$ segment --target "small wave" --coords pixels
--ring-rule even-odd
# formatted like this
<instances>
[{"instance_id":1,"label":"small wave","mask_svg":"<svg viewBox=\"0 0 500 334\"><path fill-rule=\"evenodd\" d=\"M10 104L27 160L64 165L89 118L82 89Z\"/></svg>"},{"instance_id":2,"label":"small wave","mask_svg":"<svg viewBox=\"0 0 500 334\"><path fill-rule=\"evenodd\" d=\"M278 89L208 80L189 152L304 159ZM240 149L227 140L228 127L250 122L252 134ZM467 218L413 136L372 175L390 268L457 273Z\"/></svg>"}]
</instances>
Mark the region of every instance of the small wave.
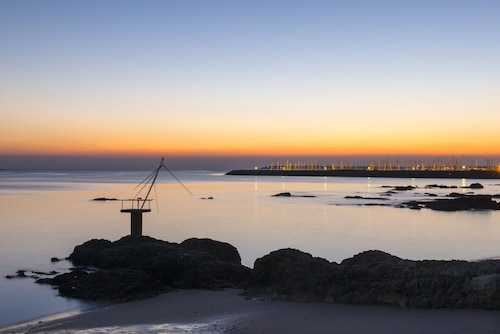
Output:
<instances>
[{"instance_id":1,"label":"small wave","mask_svg":"<svg viewBox=\"0 0 500 334\"><path fill-rule=\"evenodd\" d=\"M145 324L129 326L116 326L100 327L81 330L63 330L47 331L47 333L55 334L59 333L78 334L128 334L132 333L165 334L204 334L208 333L215 334L220 334L224 333L225 326L219 321L215 321L208 323L171 324Z\"/></svg>"}]
</instances>

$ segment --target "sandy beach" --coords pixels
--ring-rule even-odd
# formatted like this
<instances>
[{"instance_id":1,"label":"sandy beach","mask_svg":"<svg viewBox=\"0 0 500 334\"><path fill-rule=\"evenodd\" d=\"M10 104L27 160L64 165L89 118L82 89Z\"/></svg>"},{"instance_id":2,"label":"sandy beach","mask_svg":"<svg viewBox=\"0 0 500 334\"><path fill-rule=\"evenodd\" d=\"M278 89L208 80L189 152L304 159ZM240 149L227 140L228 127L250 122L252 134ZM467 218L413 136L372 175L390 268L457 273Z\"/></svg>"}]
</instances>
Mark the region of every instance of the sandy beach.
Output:
<instances>
[{"instance_id":1,"label":"sandy beach","mask_svg":"<svg viewBox=\"0 0 500 334\"><path fill-rule=\"evenodd\" d=\"M107 306L77 314L41 319L12 327L1 329L0 333L237 333L241 334L268 333L428 333L452 333L500 333L500 315L498 311L452 309L413 309L384 306L325 304L317 303L293 303L273 301L265 301L258 298L247 298L240 295L240 290L209 291L205 290L186 290L161 295L150 299Z\"/></svg>"}]
</instances>

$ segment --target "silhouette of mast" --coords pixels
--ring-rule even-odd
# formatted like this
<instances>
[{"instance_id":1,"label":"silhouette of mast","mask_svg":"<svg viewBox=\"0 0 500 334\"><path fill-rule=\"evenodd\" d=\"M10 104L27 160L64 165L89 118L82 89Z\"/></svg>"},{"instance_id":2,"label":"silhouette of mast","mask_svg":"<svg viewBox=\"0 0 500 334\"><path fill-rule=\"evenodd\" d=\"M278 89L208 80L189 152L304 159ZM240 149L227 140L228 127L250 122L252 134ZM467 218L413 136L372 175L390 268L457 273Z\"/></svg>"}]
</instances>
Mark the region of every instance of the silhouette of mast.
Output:
<instances>
[{"instance_id":1,"label":"silhouette of mast","mask_svg":"<svg viewBox=\"0 0 500 334\"><path fill-rule=\"evenodd\" d=\"M160 171L163 168L168 171L171 176L191 195L193 195L189 189L164 165L164 158L162 158L158 167L142 181L135 188L141 187L134 198L125 200L122 200L122 207L121 212L130 213L131 215L130 236L142 236L142 212L151 212L150 205L151 199L148 198L154 186ZM144 198L139 196L149 183L149 187ZM131 205L124 209L124 203Z\"/></svg>"}]
</instances>

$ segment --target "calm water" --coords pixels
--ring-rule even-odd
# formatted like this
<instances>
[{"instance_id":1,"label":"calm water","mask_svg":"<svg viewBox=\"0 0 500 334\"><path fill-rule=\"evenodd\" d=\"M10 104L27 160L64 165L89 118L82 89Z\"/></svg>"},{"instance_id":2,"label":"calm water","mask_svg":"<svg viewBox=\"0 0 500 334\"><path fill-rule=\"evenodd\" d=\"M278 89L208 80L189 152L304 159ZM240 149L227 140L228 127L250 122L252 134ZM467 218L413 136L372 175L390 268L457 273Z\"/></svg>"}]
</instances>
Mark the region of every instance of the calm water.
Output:
<instances>
[{"instance_id":1,"label":"calm water","mask_svg":"<svg viewBox=\"0 0 500 334\"><path fill-rule=\"evenodd\" d=\"M175 171L176 175L194 195L190 195L168 173L160 174L151 208L153 212L144 214L143 234L173 242L179 242L191 237L206 237L230 243L238 248L244 265L252 267L255 259L280 248L291 247L337 262L368 249L380 249L403 258L416 259L460 259L471 260L500 256L500 212L463 212L451 213L403 209L385 206L365 206L359 204L368 203L395 204L404 200L425 198L427 193L445 195L453 191L467 192L471 189L423 189L427 184L440 184L462 187L474 182L481 182L486 187L473 193L500 194L500 180L466 180L280 177L226 176L216 171ZM19 269L43 271L64 271L71 265L65 261L51 264L50 257L64 258L69 255L75 246L93 238L116 240L129 233L129 215L120 212L121 201L95 202L90 199L97 197L131 198L136 194L135 186L147 176L149 172L71 171L0 171L0 327L56 313L91 307L96 305L57 297L57 292L49 287L37 285L30 279L4 279ZM384 185L411 185L420 187L412 191L399 192L383 200L362 200L344 199L348 195L379 197L388 190ZM298 195L311 195L316 197L272 197L271 195L285 191Z\"/></svg>"}]
</instances>

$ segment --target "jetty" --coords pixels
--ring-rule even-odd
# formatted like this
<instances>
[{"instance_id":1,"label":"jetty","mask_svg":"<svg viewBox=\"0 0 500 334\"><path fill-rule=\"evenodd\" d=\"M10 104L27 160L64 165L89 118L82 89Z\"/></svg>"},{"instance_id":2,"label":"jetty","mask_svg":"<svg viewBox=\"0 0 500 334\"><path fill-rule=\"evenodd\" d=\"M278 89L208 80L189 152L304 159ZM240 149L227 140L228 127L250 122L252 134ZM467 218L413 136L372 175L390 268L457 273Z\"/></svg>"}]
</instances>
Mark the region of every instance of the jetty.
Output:
<instances>
[{"instance_id":1,"label":"jetty","mask_svg":"<svg viewBox=\"0 0 500 334\"><path fill-rule=\"evenodd\" d=\"M238 169L227 172L226 175L245 175L268 176L305 176L340 177L371 177L394 178L424 178L455 179L500 179L500 163L496 160L489 160L485 166L467 164L461 161L452 161L444 163L442 161L429 163L424 161L413 161L401 163L398 160L394 163L387 160L382 162L374 161L367 165L361 165L340 162L339 164L332 163L328 165L320 164L316 162L300 162L302 161L292 162L287 160L277 162L265 167L255 167L252 169Z\"/></svg>"},{"instance_id":2,"label":"jetty","mask_svg":"<svg viewBox=\"0 0 500 334\"><path fill-rule=\"evenodd\" d=\"M257 169L242 169L229 171L225 175L244 175L267 176L305 176L328 177L370 177L393 178L428 178L451 179L500 179L500 172L493 170L456 170L444 171L422 170L381 170L359 169L340 169L336 170L329 169L307 170L286 170L259 168Z\"/></svg>"}]
</instances>

